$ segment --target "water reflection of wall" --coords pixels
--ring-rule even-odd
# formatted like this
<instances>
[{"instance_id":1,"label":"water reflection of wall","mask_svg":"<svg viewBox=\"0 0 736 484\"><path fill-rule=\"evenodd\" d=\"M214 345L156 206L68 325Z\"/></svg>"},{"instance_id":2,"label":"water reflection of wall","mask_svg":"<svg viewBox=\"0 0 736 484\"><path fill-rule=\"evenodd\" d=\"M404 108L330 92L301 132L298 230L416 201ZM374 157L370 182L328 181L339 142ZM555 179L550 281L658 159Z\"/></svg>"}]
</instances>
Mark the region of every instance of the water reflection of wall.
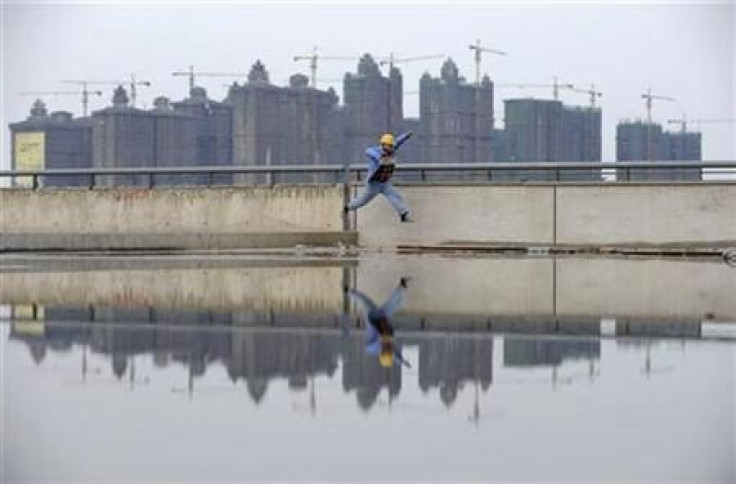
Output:
<instances>
[{"instance_id":1,"label":"water reflection of wall","mask_svg":"<svg viewBox=\"0 0 736 484\"><path fill-rule=\"evenodd\" d=\"M343 298L341 291L344 264L350 266L348 262L317 261L291 267L272 264L268 266L219 267L212 262L187 262L193 266L180 267L163 265L159 261L150 268L151 262L124 258L118 265L103 271L89 262L75 260L73 265L67 267L61 262L58 270L9 272L0 273L0 301L4 304L29 304L33 302L45 306L71 305L80 306L152 306L163 309L181 309L191 311L246 311L251 310L299 313L332 313L341 311Z\"/></svg>"}]
</instances>

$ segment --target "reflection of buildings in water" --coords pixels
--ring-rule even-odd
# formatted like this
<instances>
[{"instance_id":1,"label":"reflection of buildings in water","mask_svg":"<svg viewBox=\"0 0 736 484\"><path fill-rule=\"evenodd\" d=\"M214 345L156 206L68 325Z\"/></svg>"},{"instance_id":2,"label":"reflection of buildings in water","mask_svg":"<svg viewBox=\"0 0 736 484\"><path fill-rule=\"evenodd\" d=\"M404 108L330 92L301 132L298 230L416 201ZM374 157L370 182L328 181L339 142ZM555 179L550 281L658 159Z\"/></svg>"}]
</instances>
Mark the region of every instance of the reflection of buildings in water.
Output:
<instances>
[{"instance_id":1,"label":"reflection of buildings in water","mask_svg":"<svg viewBox=\"0 0 736 484\"><path fill-rule=\"evenodd\" d=\"M194 391L194 379L204 375L208 366L220 360L233 381L244 380L249 394L255 402L261 402L267 392L269 381L274 378L286 378L291 391L308 389L316 375L333 376L342 357L342 386L345 393L355 391L358 405L366 411L374 406L382 389L387 388L390 402L399 395L402 385L403 368L400 364L385 370L376 359L366 354L364 335L358 334L345 338L337 331L332 334L262 329L256 330L222 330L222 321L213 320L212 313L183 313L145 309L85 308L46 308L46 318L54 323L46 324L42 321L17 321L11 325L10 339L25 342L35 362L40 363L48 350L69 351L73 345L81 345L83 379L86 371L87 350L109 356L112 371L119 380L127 376L133 385L136 355L150 354L155 368L161 368L178 362L188 369L188 387L190 394ZM485 392L492 381L492 339L425 336L401 337L405 344L419 347L419 385L425 391L433 387L440 387L440 397L449 407L466 381L476 381ZM170 321L159 326L151 321ZM95 324L65 324L91 321Z\"/></svg>"},{"instance_id":2,"label":"reflection of buildings in water","mask_svg":"<svg viewBox=\"0 0 736 484\"><path fill-rule=\"evenodd\" d=\"M342 345L343 358L342 377L342 386L345 393L356 390L356 400L361 409L367 411L373 407L381 391L384 387L388 389L389 397L389 402L400 394L402 383L402 365L396 364L388 368L382 367L377 358L367 355L365 337L361 334L344 339Z\"/></svg>"},{"instance_id":3,"label":"reflection of buildings in water","mask_svg":"<svg viewBox=\"0 0 736 484\"><path fill-rule=\"evenodd\" d=\"M702 322L698 320L651 320L627 318L617 318L615 324L616 336L632 336L636 337L649 336L683 338L701 338L702 334ZM643 342L641 340L637 343L637 340L618 340L621 344L626 345L630 343L634 345Z\"/></svg>"},{"instance_id":4,"label":"reflection of buildings in water","mask_svg":"<svg viewBox=\"0 0 736 484\"><path fill-rule=\"evenodd\" d=\"M682 350L684 353L687 338L702 338L702 322L694 320L690 321L668 321L619 319L615 322L617 335L638 336L647 336L653 333L666 337L679 338ZM621 338L616 340L616 346L623 348L628 348L645 353L642 371L648 379L655 373L665 371L672 368L657 365L652 359L652 349L662 344L668 340L637 337L639 338Z\"/></svg>"},{"instance_id":5,"label":"reflection of buildings in water","mask_svg":"<svg viewBox=\"0 0 736 484\"><path fill-rule=\"evenodd\" d=\"M566 360L585 359L589 360L594 359L599 360L601 352L601 339L585 339L581 340L571 339L549 339L527 338L515 338L507 336L504 340L504 355L503 359L505 367L559 366Z\"/></svg>"},{"instance_id":6,"label":"reflection of buildings in water","mask_svg":"<svg viewBox=\"0 0 736 484\"><path fill-rule=\"evenodd\" d=\"M262 400L266 392L269 380L278 377L287 378L290 390L304 390L307 386L308 378L321 374L332 376L338 365L339 338L315 334L272 332L235 332L228 333L231 337L231 355L227 366L229 375L232 380L245 379L249 393L257 404Z\"/></svg>"},{"instance_id":7,"label":"reflection of buildings in water","mask_svg":"<svg viewBox=\"0 0 736 484\"><path fill-rule=\"evenodd\" d=\"M535 367L552 367L551 381L553 389L558 387L558 367L567 360L587 360L589 364L588 375L592 382L596 375L594 360L600 360L601 354L601 339L560 339L516 338L506 336L504 340L504 367L530 368ZM569 377L562 381L571 382Z\"/></svg>"},{"instance_id":8,"label":"reflection of buildings in water","mask_svg":"<svg viewBox=\"0 0 736 484\"><path fill-rule=\"evenodd\" d=\"M423 338L418 342L419 350L419 387L425 393L433 387L439 387L440 398L447 407L451 406L457 398L458 391L463 387L465 382L472 382L479 383L482 390L486 392L492 383L493 347L493 338L461 338L448 336Z\"/></svg>"}]
</instances>

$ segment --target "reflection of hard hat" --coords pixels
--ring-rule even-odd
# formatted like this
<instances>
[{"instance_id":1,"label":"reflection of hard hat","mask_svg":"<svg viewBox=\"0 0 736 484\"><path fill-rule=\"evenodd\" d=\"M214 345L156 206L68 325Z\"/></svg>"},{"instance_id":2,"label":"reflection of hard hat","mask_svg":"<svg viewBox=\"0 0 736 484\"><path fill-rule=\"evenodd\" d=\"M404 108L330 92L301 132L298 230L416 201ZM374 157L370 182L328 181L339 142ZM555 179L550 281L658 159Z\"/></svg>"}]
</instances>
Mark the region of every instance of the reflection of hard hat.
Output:
<instances>
[{"instance_id":1,"label":"reflection of hard hat","mask_svg":"<svg viewBox=\"0 0 736 484\"><path fill-rule=\"evenodd\" d=\"M379 359L380 365L385 368L389 368L393 365L394 355L392 349L385 349L380 352Z\"/></svg>"},{"instance_id":2,"label":"reflection of hard hat","mask_svg":"<svg viewBox=\"0 0 736 484\"><path fill-rule=\"evenodd\" d=\"M393 134L387 133L383 135L382 135L380 139L380 144L394 145L395 143Z\"/></svg>"}]
</instances>

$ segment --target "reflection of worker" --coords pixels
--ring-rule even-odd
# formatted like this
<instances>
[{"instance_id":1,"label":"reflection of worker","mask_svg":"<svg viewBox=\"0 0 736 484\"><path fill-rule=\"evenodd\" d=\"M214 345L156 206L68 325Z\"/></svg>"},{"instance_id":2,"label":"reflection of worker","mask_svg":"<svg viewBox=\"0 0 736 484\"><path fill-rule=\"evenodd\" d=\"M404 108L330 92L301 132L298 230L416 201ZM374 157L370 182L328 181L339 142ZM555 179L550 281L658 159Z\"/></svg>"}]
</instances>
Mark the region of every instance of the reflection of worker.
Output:
<instances>
[{"instance_id":1,"label":"reflection of worker","mask_svg":"<svg viewBox=\"0 0 736 484\"><path fill-rule=\"evenodd\" d=\"M394 341L394 330L389 320L395 312L401 306L408 282L408 278L401 278L400 282L384 305L378 308L369 297L359 291L352 289L347 291L352 300L356 301L361 307L365 323L368 340L366 346L366 352L373 356L377 356L382 367L388 368L392 366L395 360L410 368L409 363L403 358Z\"/></svg>"},{"instance_id":2,"label":"reflection of worker","mask_svg":"<svg viewBox=\"0 0 736 484\"><path fill-rule=\"evenodd\" d=\"M395 137L388 132L380 137L380 146L371 147L366 149L366 154L370 159L368 167L367 182L363 194L351 201L344 208L345 214L350 210L355 210L367 204L379 194L383 194L388 200L398 214L401 222L411 222L408 209L401 195L390 182L395 166L395 154L399 147L413 135L411 131Z\"/></svg>"}]
</instances>

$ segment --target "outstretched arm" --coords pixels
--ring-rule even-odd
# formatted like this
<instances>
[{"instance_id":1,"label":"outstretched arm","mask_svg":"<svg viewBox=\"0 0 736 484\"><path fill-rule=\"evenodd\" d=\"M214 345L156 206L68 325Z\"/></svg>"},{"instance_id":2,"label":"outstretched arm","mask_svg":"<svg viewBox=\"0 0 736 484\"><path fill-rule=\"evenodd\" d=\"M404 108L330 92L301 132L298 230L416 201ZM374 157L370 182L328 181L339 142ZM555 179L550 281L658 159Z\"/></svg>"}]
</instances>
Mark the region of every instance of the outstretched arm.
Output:
<instances>
[{"instance_id":1,"label":"outstretched arm","mask_svg":"<svg viewBox=\"0 0 736 484\"><path fill-rule=\"evenodd\" d=\"M413 135L413 134L412 130L408 132L404 133L396 137L395 145L395 149L397 149L404 143Z\"/></svg>"},{"instance_id":2,"label":"outstretched arm","mask_svg":"<svg viewBox=\"0 0 736 484\"><path fill-rule=\"evenodd\" d=\"M362 310L365 314L366 320L369 313L377 310L375 303L367 296L361 292L355 289L351 289L347 292L351 299L355 301L360 305Z\"/></svg>"}]
</instances>

